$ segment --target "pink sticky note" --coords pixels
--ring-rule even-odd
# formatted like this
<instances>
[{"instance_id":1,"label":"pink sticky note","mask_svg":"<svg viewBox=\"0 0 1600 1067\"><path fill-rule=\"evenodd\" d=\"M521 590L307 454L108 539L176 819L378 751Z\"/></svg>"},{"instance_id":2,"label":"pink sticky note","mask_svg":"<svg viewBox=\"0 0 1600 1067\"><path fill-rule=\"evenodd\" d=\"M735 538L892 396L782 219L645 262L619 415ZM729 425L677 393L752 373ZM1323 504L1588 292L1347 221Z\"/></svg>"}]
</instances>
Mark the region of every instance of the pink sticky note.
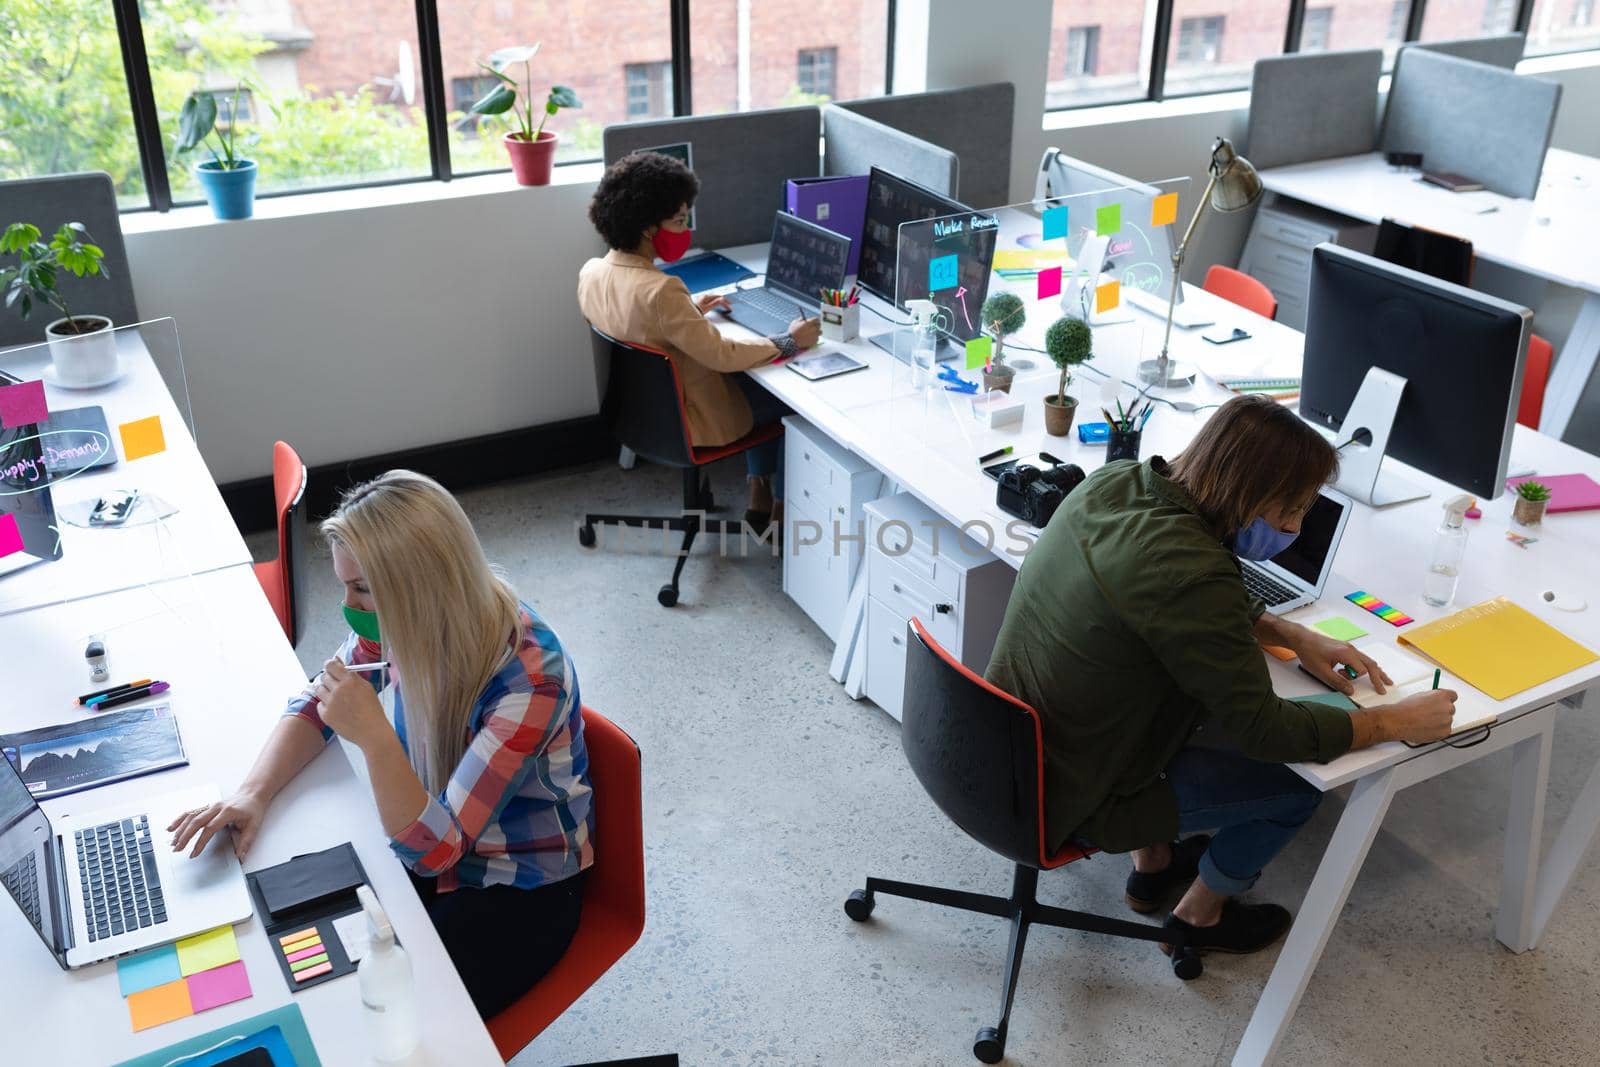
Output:
<instances>
[{"instance_id":1,"label":"pink sticky note","mask_svg":"<svg viewBox=\"0 0 1600 1067\"><path fill-rule=\"evenodd\" d=\"M187 979L193 1011L200 1012L250 997L252 991L243 960L190 975Z\"/></svg>"},{"instance_id":2,"label":"pink sticky note","mask_svg":"<svg viewBox=\"0 0 1600 1067\"><path fill-rule=\"evenodd\" d=\"M24 550L24 545L14 514L7 512L0 514L0 559Z\"/></svg>"},{"instance_id":3,"label":"pink sticky note","mask_svg":"<svg viewBox=\"0 0 1600 1067\"><path fill-rule=\"evenodd\" d=\"M48 417L48 410L42 381L33 380L0 387L0 427L13 428L46 421Z\"/></svg>"},{"instance_id":4,"label":"pink sticky note","mask_svg":"<svg viewBox=\"0 0 1600 1067\"><path fill-rule=\"evenodd\" d=\"M1058 266L1039 270L1037 276L1037 298L1042 300L1060 294L1062 287L1062 268Z\"/></svg>"}]
</instances>

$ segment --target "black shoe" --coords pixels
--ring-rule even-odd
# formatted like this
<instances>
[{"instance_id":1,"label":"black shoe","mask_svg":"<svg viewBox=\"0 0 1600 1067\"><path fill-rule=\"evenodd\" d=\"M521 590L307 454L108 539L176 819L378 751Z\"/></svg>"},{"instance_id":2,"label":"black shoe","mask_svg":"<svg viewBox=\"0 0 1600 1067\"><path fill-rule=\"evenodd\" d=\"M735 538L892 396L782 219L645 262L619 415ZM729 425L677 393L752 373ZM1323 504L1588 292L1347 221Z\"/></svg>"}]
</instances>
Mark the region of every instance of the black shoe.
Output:
<instances>
[{"instance_id":1,"label":"black shoe","mask_svg":"<svg viewBox=\"0 0 1600 1067\"><path fill-rule=\"evenodd\" d=\"M1224 903L1220 922L1211 926L1193 926L1171 914L1166 918L1163 929L1174 937L1162 944L1162 951L1170 955L1172 946L1181 934L1186 948L1201 951L1217 951L1238 954L1253 953L1269 946L1281 938L1292 924L1292 917L1288 910L1275 904L1243 904L1231 899Z\"/></svg>"},{"instance_id":2,"label":"black shoe","mask_svg":"<svg viewBox=\"0 0 1600 1067\"><path fill-rule=\"evenodd\" d=\"M1199 861L1211 841L1210 835L1200 834L1172 844L1172 861L1162 871L1146 873L1134 872L1128 876L1124 898L1130 908L1139 914L1152 914L1166 907L1174 893L1187 887L1197 875Z\"/></svg>"}]
</instances>

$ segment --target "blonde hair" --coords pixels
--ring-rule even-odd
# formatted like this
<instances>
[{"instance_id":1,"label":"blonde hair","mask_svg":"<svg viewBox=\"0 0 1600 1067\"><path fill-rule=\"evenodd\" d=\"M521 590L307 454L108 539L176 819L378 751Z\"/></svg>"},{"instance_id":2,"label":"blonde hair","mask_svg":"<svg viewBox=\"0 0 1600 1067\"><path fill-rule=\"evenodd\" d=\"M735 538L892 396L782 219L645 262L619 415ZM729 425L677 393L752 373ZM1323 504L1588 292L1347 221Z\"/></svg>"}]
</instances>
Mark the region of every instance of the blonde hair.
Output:
<instances>
[{"instance_id":1,"label":"blonde hair","mask_svg":"<svg viewBox=\"0 0 1600 1067\"><path fill-rule=\"evenodd\" d=\"M467 749L472 708L492 678L503 668L524 635L519 603L512 588L490 565L470 521L454 497L434 479L408 470L393 470L351 489L321 528L327 539L340 545L359 561L372 596L384 649L403 685L410 761L430 794L439 796Z\"/></svg>"}]
</instances>

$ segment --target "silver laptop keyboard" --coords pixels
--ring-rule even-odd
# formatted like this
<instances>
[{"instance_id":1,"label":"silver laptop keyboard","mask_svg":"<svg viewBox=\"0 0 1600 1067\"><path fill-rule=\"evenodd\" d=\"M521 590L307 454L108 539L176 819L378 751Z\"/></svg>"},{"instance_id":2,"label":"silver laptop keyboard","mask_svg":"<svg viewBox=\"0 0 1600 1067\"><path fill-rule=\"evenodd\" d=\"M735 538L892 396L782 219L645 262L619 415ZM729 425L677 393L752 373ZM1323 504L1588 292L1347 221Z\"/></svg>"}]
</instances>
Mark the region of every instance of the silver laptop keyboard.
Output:
<instances>
[{"instance_id":1,"label":"silver laptop keyboard","mask_svg":"<svg viewBox=\"0 0 1600 1067\"><path fill-rule=\"evenodd\" d=\"M784 332L790 323L801 316L798 306L792 301L779 296L764 288L742 289L728 296L733 308L731 317L740 324L770 335Z\"/></svg>"},{"instance_id":2,"label":"silver laptop keyboard","mask_svg":"<svg viewBox=\"0 0 1600 1067\"><path fill-rule=\"evenodd\" d=\"M104 939L168 921L147 816L141 816L103 824L75 833L81 888L91 941Z\"/></svg>"},{"instance_id":3,"label":"silver laptop keyboard","mask_svg":"<svg viewBox=\"0 0 1600 1067\"><path fill-rule=\"evenodd\" d=\"M30 853L0 876L0 882L17 902L36 929L42 929L42 920L38 890L37 866L34 852Z\"/></svg>"},{"instance_id":4,"label":"silver laptop keyboard","mask_svg":"<svg viewBox=\"0 0 1600 1067\"><path fill-rule=\"evenodd\" d=\"M1241 569L1245 586L1252 594L1259 597L1268 607L1286 603L1301 596L1301 592L1276 580L1264 572L1248 566Z\"/></svg>"}]
</instances>

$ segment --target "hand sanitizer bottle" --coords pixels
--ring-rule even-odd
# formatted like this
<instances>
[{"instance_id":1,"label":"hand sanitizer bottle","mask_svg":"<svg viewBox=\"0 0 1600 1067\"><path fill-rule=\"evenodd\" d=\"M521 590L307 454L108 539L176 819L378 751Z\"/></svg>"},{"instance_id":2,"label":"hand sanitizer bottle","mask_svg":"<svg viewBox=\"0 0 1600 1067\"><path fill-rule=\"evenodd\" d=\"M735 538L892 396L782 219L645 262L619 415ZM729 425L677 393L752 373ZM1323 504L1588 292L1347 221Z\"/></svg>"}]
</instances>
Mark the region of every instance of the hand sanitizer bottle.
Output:
<instances>
[{"instance_id":1,"label":"hand sanitizer bottle","mask_svg":"<svg viewBox=\"0 0 1600 1067\"><path fill-rule=\"evenodd\" d=\"M358 966L359 988L366 1018L372 1059L380 1064L405 1060L419 1044L412 971L408 956L396 942L391 924L370 887L362 884L356 892L366 914L369 934L369 950Z\"/></svg>"},{"instance_id":2,"label":"hand sanitizer bottle","mask_svg":"<svg viewBox=\"0 0 1600 1067\"><path fill-rule=\"evenodd\" d=\"M939 306L930 300L913 299L905 302L913 321L911 362L913 387L919 392L927 390L933 383L935 379L939 338L937 324Z\"/></svg>"},{"instance_id":3,"label":"hand sanitizer bottle","mask_svg":"<svg viewBox=\"0 0 1600 1067\"><path fill-rule=\"evenodd\" d=\"M1466 546L1468 533L1464 525L1465 512L1475 505L1475 499L1463 493L1444 502L1445 516L1437 531L1430 564L1424 579L1423 597L1428 604L1438 607L1448 606L1453 600L1458 586L1460 569Z\"/></svg>"}]
</instances>

